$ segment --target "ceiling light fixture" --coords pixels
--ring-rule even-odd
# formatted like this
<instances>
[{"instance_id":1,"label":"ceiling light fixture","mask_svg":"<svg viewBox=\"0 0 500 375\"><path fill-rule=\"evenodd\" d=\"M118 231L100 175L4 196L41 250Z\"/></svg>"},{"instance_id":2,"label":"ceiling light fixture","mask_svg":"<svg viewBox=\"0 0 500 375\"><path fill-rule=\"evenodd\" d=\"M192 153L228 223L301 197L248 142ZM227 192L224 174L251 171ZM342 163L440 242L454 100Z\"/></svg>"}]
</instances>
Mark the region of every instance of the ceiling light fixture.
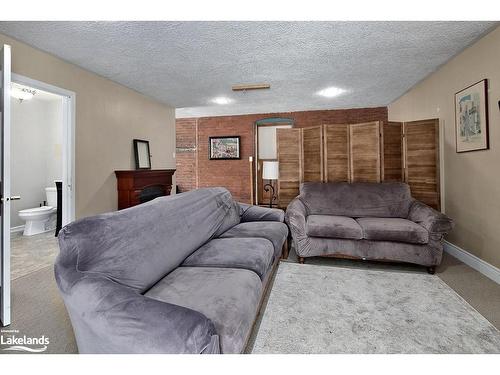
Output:
<instances>
[{"instance_id":1,"label":"ceiling light fixture","mask_svg":"<svg viewBox=\"0 0 500 375\"><path fill-rule=\"evenodd\" d=\"M318 95L329 98L335 97L340 95L344 93L346 90L337 87L333 87L333 86L321 90L317 92L317 96Z\"/></svg>"},{"instance_id":2,"label":"ceiling light fixture","mask_svg":"<svg viewBox=\"0 0 500 375\"><path fill-rule=\"evenodd\" d=\"M217 104L221 105L225 105L231 103L233 100L229 98L225 97L217 97L213 99L212 98L211 102Z\"/></svg>"},{"instance_id":3,"label":"ceiling light fixture","mask_svg":"<svg viewBox=\"0 0 500 375\"><path fill-rule=\"evenodd\" d=\"M260 84L249 84L233 85L232 88L233 91L244 91L253 90L266 89L270 89L270 84L264 83Z\"/></svg>"},{"instance_id":4,"label":"ceiling light fixture","mask_svg":"<svg viewBox=\"0 0 500 375\"><path fill-rule=\"evenodd\" d=\"M11 89L11 96L21 101L25 100L29 100L33 98L36 93L36 90L34 90L26 88L22 88L17 86L13 86Z\"/></svg>"}]
</instances>

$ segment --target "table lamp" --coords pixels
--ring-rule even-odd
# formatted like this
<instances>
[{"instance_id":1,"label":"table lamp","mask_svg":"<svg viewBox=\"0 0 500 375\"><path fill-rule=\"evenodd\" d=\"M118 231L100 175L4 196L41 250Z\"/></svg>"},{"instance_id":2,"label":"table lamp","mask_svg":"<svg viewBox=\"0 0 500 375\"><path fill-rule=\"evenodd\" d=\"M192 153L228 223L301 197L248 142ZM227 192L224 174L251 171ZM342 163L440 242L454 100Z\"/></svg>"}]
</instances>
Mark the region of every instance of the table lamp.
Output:
<instances>
[{"instance_id":1,"label":"table lamp","mask_svg":"<svg viewBox=\"0 0 500 375\"><path fill-rule=\"evenodd\" d=\"M268 192L271 191L270 198L269 206L271 209L273 201L276 199L275 193L275 189L272 183L273 180L277 180L279 175L278 165L278 161L263 161L263 167L262 178L270 182L264 185L264 191Z\"/></svg>"}]
</instances>

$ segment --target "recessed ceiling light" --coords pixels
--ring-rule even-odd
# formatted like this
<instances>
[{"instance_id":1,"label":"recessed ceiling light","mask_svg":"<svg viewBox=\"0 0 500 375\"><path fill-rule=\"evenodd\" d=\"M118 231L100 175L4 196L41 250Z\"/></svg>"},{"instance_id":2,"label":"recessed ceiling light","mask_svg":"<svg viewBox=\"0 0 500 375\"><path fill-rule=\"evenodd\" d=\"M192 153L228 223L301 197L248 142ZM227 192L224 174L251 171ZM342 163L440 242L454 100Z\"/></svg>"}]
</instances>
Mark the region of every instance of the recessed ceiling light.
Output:
<instances>
[{"instance_id":1,"label":"recessed ceiling light","mask_svg":"<svg viewBox=\"0 0 500 375\"><path fill-rule=\"evenodd\" d=\"M221 105L225 105L231 103L232 101L232 99L225 97L218 97L214 98L210 101L213 103Z\"/></svg>"},{"instance_id":2,"label":"recessed ceiling light","mask_svg":"<svg viewBox=\"0 0 500 375\"><path fill-rule=\"evenodd\" d=\"M345 92L346 90L336 87L330 87L326 88L317 92L317 95L323 96L329 98L335 97Z\"/></svg>"}]
</instances>

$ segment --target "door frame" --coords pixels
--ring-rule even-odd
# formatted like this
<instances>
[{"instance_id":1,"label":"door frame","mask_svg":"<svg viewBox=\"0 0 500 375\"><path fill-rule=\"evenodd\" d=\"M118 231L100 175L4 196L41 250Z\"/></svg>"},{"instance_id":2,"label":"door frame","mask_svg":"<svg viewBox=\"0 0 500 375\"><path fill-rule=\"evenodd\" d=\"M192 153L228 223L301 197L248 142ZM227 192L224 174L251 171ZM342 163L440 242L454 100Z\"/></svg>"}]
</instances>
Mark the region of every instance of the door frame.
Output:
<instances>
[{"instance_id":1,"label":"door frame","mask_svg":"<svg viewBox=\"0 0 500 375\"><path fill-rule=\"evenodd\" d=\"M1 107L2 111L0 122L0 164L1 194L2 198L1 207L1 229L0 268L0 326L7 326L11 324L11 279L10 264L11 260L10 237L10 201L11 197L10 184L10 113L10 107L11 95L10 93L12 76L11 67L11 49L10 45L3 44L0 48L2 61L0 78L1 82L1 91L6 95L0 95L0 99L3 102Z\"/></svg>"},{"instance_id":2,"label":"door frame","mask_svg":"<svg viewBox=\"0 0 500 375\"><path fill-rule=\"evenodd\" d=\"M63 134L62 161L63 166L62 185L62 201L70 203L63 204L62 217L62 224L63 226L75 220L75 191L74 187L75 183L75 135L76 113L76 93L62 88L15 73L12 73L11 80L13 82L58 95L62 97Z\"/></svg>"},{"instance_id":3,"label":"door frame","mask_svg":"<svg viewBox=\"0 0 500 375\"><path fill-rule=\"evenodd\" d=\"M277 160L277 154L275 159L259 159L259 144L258 140L259 136L259 129L265 127L271 127L290 126L290 128L294 128L295 122L293 118L279 117L270 117L268 118L263 118L254 122L254 128L253 126L254 136L254 163L253 167L254 173L253 182L254 188L253 197L251 197L252 201L255 205L259 205L259 196L260 192L259 187L259 160ZM275 193L278 199L279 193L279 189L277 189L278 181L276 181L276 191Z\"/></svg>"}]
</instances>

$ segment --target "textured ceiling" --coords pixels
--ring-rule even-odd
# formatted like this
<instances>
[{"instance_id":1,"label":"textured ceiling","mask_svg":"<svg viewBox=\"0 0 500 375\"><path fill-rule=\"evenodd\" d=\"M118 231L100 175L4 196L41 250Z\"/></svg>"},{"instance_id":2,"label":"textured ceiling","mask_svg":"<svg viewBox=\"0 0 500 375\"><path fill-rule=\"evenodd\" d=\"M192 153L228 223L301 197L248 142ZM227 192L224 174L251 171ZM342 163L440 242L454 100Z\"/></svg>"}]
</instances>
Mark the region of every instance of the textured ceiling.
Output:
<instances>
[{"instance_id":1,"label":"textured ceiling","mask_svg":"<svg viewBox=\"0 0 500 375\"><path fill-rule=\"evenodd\" d=\"M321 109L384 106L397 98L448 60L498 24L494 22L0 22L0 32L27 43L177 108L177 117ZM271 90L235 93L231 91L231 84L271 83ZM348 91L336 98L323 98L314 93L328 86L336 86ZM226 105L217 105L210 102L216 96L227 96L234 101Z\"/></svg>"}]
</instances>

